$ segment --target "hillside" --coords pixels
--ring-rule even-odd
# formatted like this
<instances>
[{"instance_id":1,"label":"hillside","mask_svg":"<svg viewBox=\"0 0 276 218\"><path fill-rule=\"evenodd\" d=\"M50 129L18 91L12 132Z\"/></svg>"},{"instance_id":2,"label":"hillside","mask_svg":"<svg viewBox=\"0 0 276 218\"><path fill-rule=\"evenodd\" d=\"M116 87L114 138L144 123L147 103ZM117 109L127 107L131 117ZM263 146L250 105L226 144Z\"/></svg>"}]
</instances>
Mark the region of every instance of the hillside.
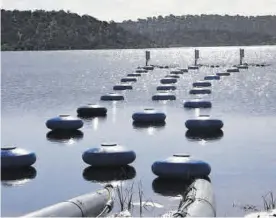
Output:
<instances>
[{"instance_id":1,"label":"hillside","mask_svg":"<svg viewBox=\"0 0 276 218\"><path fill-rule=\"evenodd\" d=\"M47 12L42 10L33 12L29 11L11 11L1 10L1 50L52 50L75 49L91 49L114 48L137 48L153 46L148 39L138 34L132 34L117 26L117 24L104 22L87 15L81 16L77 14L64 12L65 11L55 11Z\"/></svg>"},{"instance_id":2,"label":"hillside","mask_svg":"<svg viewBox=\"0 0 276 218\"><path fill-rule=\"evenodd\" d=\"M140 34L154 41L157 45L165 47L176 46L207 46L230 45L253 45L276 44L276 16L260 16L256 17L232 16L208 15L194 16L190 15L186 16L177 16L172 15L164 17L160 16L156 17L150 17L146 19L138 19L138 21L127 21L117 24L126 30L135 34Z\"/></svg>"},{"instance_id":3,"label":"hillside","mask_svg":"<svg viewBox=\"0 0 276 218\"><path fill-rule=\"evenodd\" d=\"M188 46L213 46L236 45L263 45L276 44L276 16L265 16L253 17L231 16L208 15L194 16L174 16L172 15L164 17L160 16L144 19L138 19L138 21L125 21L120 23L100 21L90 16L86 15L81 16L77 14L63 11L45 11L41 10L37 11L13 11L1 10L1 50L54 50L77 49L97 49L130 48L165 47Z\"/></svg>"}]
</instances>

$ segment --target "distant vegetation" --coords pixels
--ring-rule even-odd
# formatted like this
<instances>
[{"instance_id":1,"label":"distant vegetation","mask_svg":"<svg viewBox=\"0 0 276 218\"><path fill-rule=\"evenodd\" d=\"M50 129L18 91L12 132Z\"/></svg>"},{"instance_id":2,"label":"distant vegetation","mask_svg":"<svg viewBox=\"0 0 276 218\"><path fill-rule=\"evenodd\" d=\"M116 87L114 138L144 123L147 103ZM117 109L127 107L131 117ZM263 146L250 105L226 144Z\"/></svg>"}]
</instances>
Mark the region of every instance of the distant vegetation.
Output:
<instances>
[{"instance_id":1,"label":"distant vegetation","mask_svg":"<svg viewBox=\"0 0 276 218\"><path fill-rule=\"evenodd\" d=\"M13 11L1 10L1 50L52 50L75 49L93 49L116 48L135 48L158 47L187 46L205 46L240 45L263 45L276 44L276 16L265 16L253 17L231 16L208 15L194 16L174 16L172 15L164 17L160 16L146 19L138 19L138 21L125 21L120 23L100 21L88 15L79 16L78 14L62 11L51 11L47 12L42 10L34 11Z\"/></svg>"},{"instance_id":2,"label":"distant vegetation","mask_svg":"<svg viewBox=\"0 0 276 218\"><path fill-rule=\"evenodd\" d=\"M151 47L150 40L149 40L142 36L128 32L120 27L115 23L109 23L100 21L90 16L84 15L83 17L73 13L68 13L64 11L52 11L48 12L40 10L32 12L30 11L11 11L1 10L1 50L52 50L75 49L91 49L114 48L130 48Z\"/></svg>"},{"instance_id":3,"label":"distant vegetation","mask_svg":"<svg viewBox=\"0 0 276 218\"><path fill-rule=\"evenodd\" d=\"M174 46L208 46L231 45L253 45L276 44L276 16L259 16L255 17L233 16L208 15L194 16L189 15L187 16L177 16L171 15L164 17L160 16L156 17L150 17L146 19L140 19L136 22L131 20L122 22L123 23L117 24L126 30L135 34L140 34L152 40L159 46L167 47Z\"/></svg>"}]
</instances>

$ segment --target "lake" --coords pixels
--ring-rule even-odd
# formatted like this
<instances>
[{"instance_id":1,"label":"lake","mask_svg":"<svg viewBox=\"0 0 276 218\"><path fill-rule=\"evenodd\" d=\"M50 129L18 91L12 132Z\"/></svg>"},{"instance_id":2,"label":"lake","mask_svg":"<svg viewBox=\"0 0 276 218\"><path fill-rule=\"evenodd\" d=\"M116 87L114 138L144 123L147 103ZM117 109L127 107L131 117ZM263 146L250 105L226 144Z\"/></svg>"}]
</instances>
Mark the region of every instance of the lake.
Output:
<instances>
[{"instance_id":1,"label":"lake","mask_svg":"<svg viewBox=\"0 0 276 218\"><path fill-rule=\"evenodd\" d=\"M151 99L161 78L168 74L171 69L157 69L141 77L133 86L133 90L124 91L125 101L116 103L100 101L100 96L112 91L113 86L129 73L135 72L136 67L145 65L145 50L58 51L1 52L2 67L1 71L2 85L2 117L1 140L2 146L13 145L35 151L37 155L37 161L28 174L30 179L14 182L2 181L2 216L19 216L58 202L66 200L82 194L95 191L103 187L104 183L94 178L98 174L103 175L108 172L89 172L88 165L84 163L81 157L83 152L89 148L98 147L104 142L116 142L135 151L137 157L130 170L132 174L128 180L122 182L123 187L129 187L134 181L135 201L137 201L138 183L142 184L145 200L149 199L166 207L145 210L144 215L157 216L177 207L179 202L179 197L168 197L156 192L153 182L156 177L150 169L154 161L164 159L176 153L188 153L194 157L208 162L212 169L210 176L216 198L217 216L242 216L247 213L235 205L251 204L263 208L262 196L271 191L275 194L276 172L276 46L265 46L261 47L245 47L245 63L269 63L267 67L253 67L213 82L212 94L204 98L212 100L213 108L203 110L188 110L183 107L183 100L194 97L188 94L193 82L213 72L222 72L239 61L239 47L220 47L200 48L200 64L219 64L220 68L201 67L199 71L191 71L180 78L177 84L176 101L164 102L155 102ZM71 139L59 141L52 137L47 136L48 130L45 125L46 120L61 114L76 115L76 108L88 103L99 103L107 107L108 111L107 117L86 120L81 134ZM186 135L185 121L199 114L209 114L224 121L223 135L213 139L197 140ZM151 49L151 64L185 67L193 63L193 48L172 48L168 49ZM139 128L132 125L132 114L146 107L152 107L167 113L166 126ZM114 212L118 211L118 205L115 204Z\"/></svg>"}]
</instances>

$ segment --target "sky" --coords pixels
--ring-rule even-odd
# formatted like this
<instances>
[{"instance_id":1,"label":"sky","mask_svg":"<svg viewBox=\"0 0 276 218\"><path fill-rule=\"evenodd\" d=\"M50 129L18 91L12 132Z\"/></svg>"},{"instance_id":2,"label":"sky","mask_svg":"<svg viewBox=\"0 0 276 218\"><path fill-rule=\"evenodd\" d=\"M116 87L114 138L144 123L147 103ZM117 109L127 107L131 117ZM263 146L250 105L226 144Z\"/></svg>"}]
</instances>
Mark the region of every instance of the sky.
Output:
<instances>
[{"instance_id":1,"label":"sky","mask_svg":"<svg viewBox=\"0 0 276 218\"><path fill-rule=\"evenodd\" d=\"M40 9L49 10L68 10L77 13L81 15L86 14L90 15L99 19L108 21L113 20L118 22L129 19L133 20L137 20L137 18L143 18L161 15L161 16L172 14L176 15L199 14L225 14L234 15L238 14L247 16L250 15L276 15L276 0L1 0L1 8L7 9L30 10Z\"/></svg>"}]
</instances>

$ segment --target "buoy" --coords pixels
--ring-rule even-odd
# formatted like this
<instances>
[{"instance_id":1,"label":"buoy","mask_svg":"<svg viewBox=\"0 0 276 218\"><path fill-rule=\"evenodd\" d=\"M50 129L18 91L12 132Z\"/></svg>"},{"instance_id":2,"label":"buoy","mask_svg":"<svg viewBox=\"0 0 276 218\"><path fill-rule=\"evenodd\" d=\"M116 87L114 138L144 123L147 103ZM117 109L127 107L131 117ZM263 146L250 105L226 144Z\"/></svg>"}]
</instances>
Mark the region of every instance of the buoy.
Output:
<instances>
[{"instance_id":1,"label":"buoy","mask_svg":"<svg viewBox=\"0 0 276 218\"><path fill-rule=\"evenodd\" d=\"M170 84L178 82L177 81L177 79L175 78L165 78L160 80L161 84Z\"/></svg>"},{"instance_id":2,"label":"buoy","mask_svg":"<svg viewBox=\"0 0 276 218\"><path fill-rule=\"evenodd\" d=\"M170 216L175 217L216 217L216 205L212 185L209 178L205 178L198 178L194 180L192 184L188 187L184 194L182 194L182 198L180 204L177 205L178 207L177 211Z\"/></svg>"},{"instance_id":3,"label":"buoy","mask_svg":"<svg viewBox=\"0 0 276 218\"><path fill-rule=\"evenodd\" d=\"M191 130L187 130L185 134L186 138L187 138L192 141L199 141L203 140L208 141L218 140L222 138L223 136L224 135L222 130L220 130L213 132L200 132Z\"/></svg>"},{"instance_id":4,"label":"buoy","mask_svg":"<svg viewBox=\"0 0 276 218\"><path fill-rule=\"evenodd\" d=\"M200 116L194 119L187 120L185 123L186 128L193 131L204 132L214 132L218 131L223 127L223 123L221 120L217 119L212 119L207 115L200 115Z\"/></svg>"},{"instance_id":5,"label":"buoy","mask_svg":"<svg viewBox=\"0 0 276 218\"><path fill-rule=\"evenodd\" d=\"M144 66L143 69L148 70L154 70L154 66Z\"/></svg>"},{"instance_id":6,"label":"buoy","mask_svg":"<svg viewBox=\"0 0 276 218\"><path fill-rule=\"evenodd\" d=\"M133 77L125 77L127 78L123 78L122 77L121 82L137 82L137 78Z\"/></svg>"},{"instance_id":7,"label":"buoy","mask_svg":"<svg viewBox=\"0 0 276 218\"><path fill-rule=\"evenodd\" d=\"M124 96L120 94L114 93L108 93L108 94L101 96L101 100L104 101L119 101L124 100Z\"/></svg>"},{"instance_id":8,"label":"buoy","mask_svg":"<svg viewBox=\"0 0 276 218\"><path fill-rule=\"evenodd\" d=\"M184 107L187 108L210 108L212 107L212 103L209 101L201 99L191 99L193 100L184 101Z\"/></svg>"},{"instance_id":9,"label":"buoy","mask_svg":"<svg viewBox=\"0 0 276 218\"><path fill-rule=\"evenodd\" d=\"M192 179L185 179L187 180L181 179L174 179L162 178L158 177L154 179L152 183L152 188L154 192L163 196L175 197L180 195L186 192L187 188L190 186L193 181Z\"/></svg>"},{"instance_id":10,"label":"buoy","mask_svg":"<svg viewBox=\"0 0 276 218\"><path fill-rule=\"evenodd\" d=\"M174 85L167 84L163 85L157 86L157 90L160 91L172 90L176 90L176 86Z\"/></svg>"},{"instance_id":11,"label":"buoy","mask_svg":"<svg viewBox=\"0 0 276 218\"><path fill-rule=\"evenodd\" d=\"M212 84L210 82L206 81L198 81L193 83L193 87L210 87Z\"/></svg>"},{"instance_id":12,"label":"buoy","mask_svg":"<svg viewBox=\"0 0 276 218\"><path fill-rule=\"evenodd\" d=\"M240 69L248 69L248 65L238 65L237 68Z\"/></svg>"},{"instance_id":13,"label":"buoy","mask_svg":"<svg viewBox=\"0 0 276 218\"><path fill-rule=\"evenodd\" d=\"M50 142L65 143L72 142L72 140L76 141L77 140L81 140L83 137L83 132L79 130L66 131L52 130L46 134L47 140L52 141Z\"/></svg>"},{"instance_id":14,"label":"buoy","mask_svg":"<svg viewBox=\"0 0 276 218\"><path fill-rule=\"evenodd\" d=\"M136 171L134 167L127 165L125 166L109 168L111 167L98 167L90 166L84 169L83 174L83 178L88 181L104 183L109 183L115 181L122 181L129 180L135 178L136 174Z\"/></svg>"},{"instance_id":15,"label":"buoy","mask_svg":"<svg viewBox=\"0 0 276 218\"><path fill-rule=\"evenodd\" d=\"M187 73L188 71L188 69L184 68L182 68L178 69L184 73Z\"/></svg>"},{"instance_id":16,"label":"buoy","mask_svg":"<svg viewBox=\"0 0 276 218\"><path fill-rule=\"evenodd\" d=\"M5 168L1 169L1 184L5 186L20 186L36 178L37 173L35 168L31 166L27 167L21 168Z\"/></svg>"},{"instance_id":17,"label":"buoy","mask_svg":"<svg viewBox=\"0 0 276 218\"><path fill-rule=\"evenodd\" d=\"M176 96L175 95L168 92L159 92L152 96L152 100L176 100Z\"/></svg>"},{"instance_id":18,"label":"buoy","mask_svg":"<svg viewBox=\"0 0 276 218\"><path fill-rule=\"evenodd\" d=\"M203 161L194 159L189 156L191 155L185 154L176 154L171 157L167 158L166 160L160 161L156 161L152 166L152 172L159 177L163 178L182 179L187 179L201 177L207 176L211 173L211 168L208 163L207 163Z\"/></svg>"},{"instance_id":19,"label":"buoy","mask_svg":"<svg viewBox=\"0 0 276 218\"><path fill-rule=\"evenodd\" d=\"M220 76L216 75L207 75L209 76L205 76L204 79L205 80L220 80Z\"/></svg>"},{"instance_id":20,"label":"buoy","mask_svg":"<svg viewBox=\"0 0 276 218\"><path fill-rule=\"evenodd\" d=\"M139 73L131 73L126 75L128 76L126 77L139 77L143 76Z\"/></svg>"},{"instance_id":21,"label":"buoy","mask_svg":"<svg viewBox=\"0 0 276 218\"><path fill-rule=\"evenodd\" d=\"M112 185L108 185L101 189L95 192L79 196L72 199L67 200L42 209L25 215L22 217L98 217L107 215L111 211L113 207L114 201L113 202L114 193L113 195L114 190Z\"/></svg>"},{"instance_id":22,"label":"buoy","mask_svg":"<svg viewBox=\"0 0 276 218\"><path fill-rule=\"evenodd\" d=\"M159 112L151 108L147 108L143 110L145 111L139 112L137 112L132 115L132 118L135 123L164 123L166 118L166 117L165 113L161 112Z\"/></svg>"},{"instance_id":23,"label":"buoy","mask_svg":"<svg viewBox=\"0 0 276 218\"><path fill-rule=\"evenodd\" d=\"M144 69L138 69L134 72L139 73L148 73L148 71Z\"/></svg>"},{"instance_id":24,"label":"buoy","mask_svg":"<svg viewBox=\"0 0 276 218\"><path fill-rule=\"evenodd\" d=\"M179 70L174 70L170 72L170 74L175 75L180 75L184 73L183 71Z\"/></svg>"},{"instance_id":25,"label":"buoy","mask_svg":"<svg viewBox=\"0 0 276 218\"><path fill-rule=\"evenodd\" d=\"M200 68L197 66L188 66L188 69L191 70L198 70Z\"/></svg>"},{"instance_id":26,"label":"buoy","mask_svg":"<svg viewBox=\"0 0 276 218\"><path fill-rule=\"evenodd\" d=\"M52 118L48 120L47 120L46 124L47 128L54 130L75 130L79 129L83 127L83 122L81 119L68 115L59 115L58 117Z\"/></svg>"},{"instance_id":27,"label":"buoy","mask_svg":"<svg viewBox=\"0 0 276 218\"><path fill-rule=\"evenodd\" d=\"M211 90L210 89L202 88L195 88L191 89L189 93L192 94L211 94Z\"/></svg>"},{"instance_id":28,"label":"buoy","mask_svg":"<svg viewBox=\"0 0 276 218\"><path fill-rule=\"evenodd\" d=\"M93 148L88 150L83 153L82 158L84 162L88 164L93 166L108 167L122 166L127 165L131 163L136 159L136 155L134 151L130 150L127 149L122 146L118 145L115 143L103 143L100 148Z\"/></svg>"},{"instance_id":29,"label":"buoy","mask_svg":"<svg viewBox=\"0 0 276 218\"><path fill-rule=\"evenodd\" d=\"M21 168L28 167L32 165L36 162L36 156L34 152L31 152L24 149L11 146L9 147L2 147L1 150L1 168Z\"/></svg>"},{"instance_id":30,"label":"buoy","mask_svg":"<svg viewBox=\"0 0 276 218\"><path fill-rule=\"evenodd\" d=\"M181 77L177 75L166 75L165 78L176 78L176 79Z\"/></svg>"},{"instance_id":31,"label":"buoy","mask_svg":"<svg viewBox=\"0 0 276 218\"><path fill-rule=\"evenodd\" d=\"M239 72L239 69L237 68L231 68L227 69L227 72L231 73L234 72Z\"/></svg>"},{"instance_id":32,"label":"buoy","mask_svg":"<svg viewBox=\"0 0 276 218\"><path fill-rule=\"evenodd\" d=\"M133 88L131 84L119 84L114 86L113 85L113 90L132 90L132 88Z\"/></svg>"},{"instance_id":33,"label":"buoy","mask_svg":"<svg viewBox=\"0 0 276 218\"><path fill-rule=\"evenodd\" d=\"M222 72L220 73L216 73L216 75L221 76L228 76L232 75L228 72Z\"/></svg>"},{"instance_id":34,"label":"buoy","mask_svg":"<svg viewBox=\"0 0 276 218\"><path fill-rule=\"evenodd\" d=\"M82 106L77 109L77 112L78 116L83 117L90 117L101 116L105 116L107 113L107 109L105 107L95 104L87 104L89 105Z\"/></svg>"}]
</instances>

